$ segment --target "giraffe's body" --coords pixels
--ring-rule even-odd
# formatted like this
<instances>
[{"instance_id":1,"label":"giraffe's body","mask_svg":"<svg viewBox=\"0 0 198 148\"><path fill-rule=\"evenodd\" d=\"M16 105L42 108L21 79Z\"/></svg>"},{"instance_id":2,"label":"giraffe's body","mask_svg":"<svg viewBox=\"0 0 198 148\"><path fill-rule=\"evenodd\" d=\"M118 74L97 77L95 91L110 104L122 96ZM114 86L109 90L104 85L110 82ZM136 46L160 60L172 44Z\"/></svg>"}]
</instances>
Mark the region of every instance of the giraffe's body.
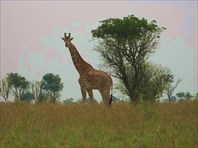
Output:
<instances>
[{"instance_id":1,"label":"giraffe's body","mask_svg":"<svg viewBox=\"0 0 198 148\"><path fill-rule=\"evenodd\" d=\"M71 42L72 38L70 38L70 33L68 37L67 38L66 33L63 39L65 43L66 48L67 47L68 47L72 58L73 63L75 67L79 73L80 76L79 81L78 79L81 88L82 98L84 103L86 100L86 92L88 92L90 99L91 103L93 103L94 99L92 90L95 89L99 90L100 93L103 99L103 101L106 105L110 105L112 100L110 93L113 84L112 81L111 77L105 72L96 70L89 64L83 60L76 48Z\"/></svg>"}]
</instances>

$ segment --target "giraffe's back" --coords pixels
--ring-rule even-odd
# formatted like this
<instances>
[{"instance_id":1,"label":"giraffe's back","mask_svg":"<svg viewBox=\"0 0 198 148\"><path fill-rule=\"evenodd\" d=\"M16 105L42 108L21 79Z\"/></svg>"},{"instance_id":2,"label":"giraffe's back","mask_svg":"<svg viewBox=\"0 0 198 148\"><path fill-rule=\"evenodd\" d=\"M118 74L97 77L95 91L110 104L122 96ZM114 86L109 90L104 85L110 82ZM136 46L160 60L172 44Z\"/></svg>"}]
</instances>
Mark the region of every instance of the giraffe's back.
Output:
<instances>
[{"instance_id":1,"label":"giraffe's back","mask_svg":"<svg viewBox=\"0 0 198 148\"><path fill-rule=\"evenodd\" d=\"M105 89L110 89L112 87L113 83L111 78L110 75L105 72L96 70L94 69L95 70L91 70L86 74L85 75L86 85L87 89L100 89L98 90Z\"/></svg>"}]
</instances>

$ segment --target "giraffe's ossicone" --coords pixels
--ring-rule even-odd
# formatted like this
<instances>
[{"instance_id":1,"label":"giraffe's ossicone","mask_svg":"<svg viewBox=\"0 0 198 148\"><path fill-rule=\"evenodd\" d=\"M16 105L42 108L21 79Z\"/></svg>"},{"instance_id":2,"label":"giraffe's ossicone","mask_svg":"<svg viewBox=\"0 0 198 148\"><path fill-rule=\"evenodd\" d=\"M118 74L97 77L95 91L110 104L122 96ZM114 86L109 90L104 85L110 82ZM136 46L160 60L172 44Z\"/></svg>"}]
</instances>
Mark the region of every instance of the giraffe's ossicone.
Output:
<instances>
[{"instance_id":1,"label":"giraffe's ossicone","mask_svg":"<svg viewBox=\"0 0 198 148\"><path fill-rule=\"evenodd\" d=\"M108 73L94 69L90 64L83 60L75 46L71 43L72 39L70 34L67 36L65 32L64 37L64 38L61 39L65 42L65 46L68 47L72 58L73 63L75 67L79 73L80 77L78 81L79 81L80 86L82 95L82 99L84 103L86 100L86 93L87 91L90 98L91 103L95 102L94 101L93 91L91 90L95 89L99 90L100 93L102 97L104 104L105 104L110 107L112 100L111 92L113 85L112 79Z\"/></svg>"}]
</instances>

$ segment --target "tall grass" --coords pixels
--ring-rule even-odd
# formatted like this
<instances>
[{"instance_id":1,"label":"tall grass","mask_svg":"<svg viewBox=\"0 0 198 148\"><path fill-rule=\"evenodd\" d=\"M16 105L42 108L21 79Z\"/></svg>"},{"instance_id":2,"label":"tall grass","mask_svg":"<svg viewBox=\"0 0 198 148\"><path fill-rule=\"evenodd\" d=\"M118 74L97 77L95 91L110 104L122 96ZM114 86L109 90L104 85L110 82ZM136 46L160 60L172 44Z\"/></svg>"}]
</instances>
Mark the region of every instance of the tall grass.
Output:
<instances>
[{"instance_id":1,"label":"tall grass","mask_svg":"<svg viewBox=\"0 0 198 148\"><path fill-rule=\"evenodd\" d=\"M92 148L110 147L114 148L119 147L191 147L197 147L198 143L197 138L198 133L197 128L197 105L198 101L188 101L190 102L170 103L157 104L149 103L143 103L136 106L125 103L116 103L109 109L101 105L93 105L95 106L78 104L70 105L46 104L39 104L33 105L20 103L14 104L0 104L0 144L1 148L6 147L67 147L94 147Z\"/></svg>"}]
</instances>

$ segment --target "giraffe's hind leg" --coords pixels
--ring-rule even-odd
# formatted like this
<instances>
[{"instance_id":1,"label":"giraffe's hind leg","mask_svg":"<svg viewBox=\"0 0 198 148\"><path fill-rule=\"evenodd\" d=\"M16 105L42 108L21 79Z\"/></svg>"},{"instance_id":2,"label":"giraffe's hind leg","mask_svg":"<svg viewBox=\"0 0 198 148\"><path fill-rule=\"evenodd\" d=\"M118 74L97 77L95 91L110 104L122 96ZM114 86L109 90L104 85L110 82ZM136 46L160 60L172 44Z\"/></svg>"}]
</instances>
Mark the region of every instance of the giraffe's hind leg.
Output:
<instances>
[{"instance_id":1,"label":"giraffe's hind leg","mask_svg":"<svg viewBox=\"0 0 198 148\"><path fill-rule=\"evenodd\" d=\"M90 98L90 103L93 104L94 103L94 99L93 92L91 89L88 89L87 91Z\"/></svg>"},{"instance_id":2,"label":"giraffe's hind leg","mask_svg":"<svg viewBox=\"0 0 198 148\"><path fill-rule=\"evenodd\" d=\"M101 95L103 99L104 104L108 106L110 106L110 90L108 89L101 89L103 90L99 90Z\"/></svg>"}]
</instances>

